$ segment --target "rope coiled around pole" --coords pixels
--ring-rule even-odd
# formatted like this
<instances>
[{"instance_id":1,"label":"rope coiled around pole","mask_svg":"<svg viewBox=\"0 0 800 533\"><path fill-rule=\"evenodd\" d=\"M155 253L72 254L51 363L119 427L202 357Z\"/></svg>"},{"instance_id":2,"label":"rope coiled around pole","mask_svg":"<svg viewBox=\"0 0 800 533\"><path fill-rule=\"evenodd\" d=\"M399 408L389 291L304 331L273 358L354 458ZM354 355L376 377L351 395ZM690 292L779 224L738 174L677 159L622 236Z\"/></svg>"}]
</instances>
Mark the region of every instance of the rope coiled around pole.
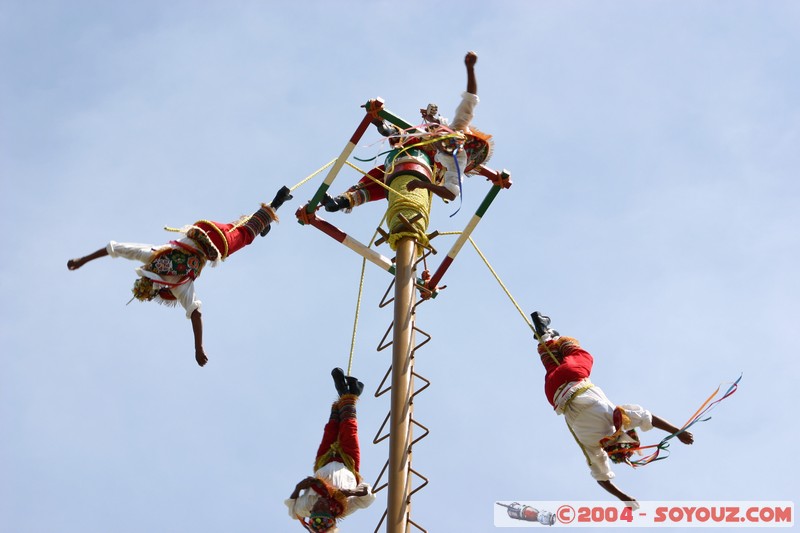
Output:
<instances>
[{"instance_id":1,"label":"rope coiled around pole","mask_svg":"<svg viewBox=\"0 0 800 533\"><path fill-rule=\"evenodd\" d=\"M389 206L386 215L387 224L390 230L390 235L388 242L392 249L396 250L397 242L405 237L412 237L422 246L427 246L429 240L426 233L430 219L431 199L431 193L422 187L409 192L405 186L410 182L418 179L416 176L403 174L395 177L391 182L388 197ZM413 223L410 229L398 215L401 215L410 221L418 214L422 216Z\"/></svg>"}]
</instances>

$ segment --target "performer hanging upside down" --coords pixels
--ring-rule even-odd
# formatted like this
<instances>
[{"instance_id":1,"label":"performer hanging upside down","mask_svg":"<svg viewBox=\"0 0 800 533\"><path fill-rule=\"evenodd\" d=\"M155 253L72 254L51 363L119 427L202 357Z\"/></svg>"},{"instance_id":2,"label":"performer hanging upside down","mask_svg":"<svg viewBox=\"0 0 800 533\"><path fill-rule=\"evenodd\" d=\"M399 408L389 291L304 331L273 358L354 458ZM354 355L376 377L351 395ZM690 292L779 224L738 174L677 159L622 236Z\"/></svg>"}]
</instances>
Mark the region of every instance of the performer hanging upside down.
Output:
<instances>
[{"instance_id":1,"label":"performer hanging upside down","mask_svg":"<svg viewBox=\"0 0 800 533\"><path fill-rule=\"evenodd\" d=\"M466 54L464 61L467 72L467 86L452 123L438 114L438 107L433 103L420 111L425 124L426 133L414 132L404 136L397 127L381 119L373 121L380 133L389 138L394 148L387 158L385 164L373 169L355 185L342 194L334 198L326 195L322 203L328 213L344 209L348 212L357 206L367 202L387 198L387 191L375 181L380 181L388 185L396 173L396 167L406 162L416 163L420 167L428 167L405 185L406 190L426 189L447 201L455 200L461 192L461 176L472 171L488 159L491 149L490 136L469 127L479 100L474 66L477 61L477 54L471 51ZM444 140L426 144L425 140L431 140L439 137Z\"/></svg>"},{"instance_id":2,"label":"performer hanging upside down","mask_svg":"<svg viewBox=\"0 0 800 533\"><path fill-rule=\"evenodd\" d=\"M308 477L299 482L285 503L291 517L299 520L308 531L333 533L339 531L336 527L337 520L371 504L376 498L368 484L363 481L359 472L360 464L360 453L355 404L365 385L352 376L345 376L342 369L336 367L332 373L339 399L332 404L329 420L324 428L323 437L316 456L314 477Z\"/></svg>"},{"instance_id":3,"label":"performer hanging upside down","mask_svg":"<svg viewBox=\"0 0 800 533\"><path fill-rule=\"evenodd\" d=\"M637 501L619 489L611 482L614 476L609 464L609 459L616 463L627 463L640 443L635 428L647 431L654 427L675 435L683 444L693 444L693 435L687 431L679 432L679 428L656 416L638 405L615 405L608 399L600 388L592 384L589 379L593 364L593 356L581 347L576 339L559 335L557 331L550 328L550 318L535 311L532 315L538 341L538 352L546 370L545 381L545 394L558 415L564 415L567 425L583 452L591 469L591 475L605 490L637 509Z\"/></svg>"},{"instance_id":4,"label":"performer hanging upside down","mask_svg":"<svg viewBox=\"0 0 800 533\"><path fill-rule=\"evenodd\" d=\"M262 204L261 208L250 216L230 224L201 220L178 231L185 237L160 246L127 243L109 242L107 246L85 256L67 261L68 270L77 270L88 262L105 256L122 257L144 263L135 270L139 276L134 283L133 292L134 298L143 301L152 301L171 306L180 303L191 321L194 339L196 361L202 367L209 360L203 348L201 304L195 293L194 282L208 261L214 266L245 246L252 243L256 235L266 236L270 229L272 221L278 221L276 210L286 201L292 198L289 188L283 186L270 204Z\"/></svg>"}]
</instances>

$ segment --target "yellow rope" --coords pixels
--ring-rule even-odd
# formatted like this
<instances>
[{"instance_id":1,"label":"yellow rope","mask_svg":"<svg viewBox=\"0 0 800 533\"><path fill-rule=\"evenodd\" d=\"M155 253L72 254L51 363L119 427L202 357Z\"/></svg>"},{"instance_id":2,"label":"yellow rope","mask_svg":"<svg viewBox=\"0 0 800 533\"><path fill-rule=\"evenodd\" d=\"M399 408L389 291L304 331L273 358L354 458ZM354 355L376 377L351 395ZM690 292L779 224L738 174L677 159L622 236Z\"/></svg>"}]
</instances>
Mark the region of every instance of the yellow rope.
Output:
<instances>
[{"instance_id":1,"label":"yellow rope","mask_svg":"<svg viewBox=\"0 0 800 533\"><path fill-rule=\"evenodd\" d=\"M515 300L481 251L471 237L468 238L470 242L500 285L503 289L513 304L521 315L528 326L532 330L537 341L541 343L541 338L532 323L529 321L527 316ZM557 359L547 344L544 344L545 349L550 357L557 366L559 363Z\"/></svg>"},{"instance_id":2,"label":"yellow rope","mask_svg":"<svg viewBox=\"0 0 800 533\"><path fill-rule=\"evenodd\" d=\"M346 164L360 173L381 187L390 192L394 191L393 192L400 196L404 198L408 198L408 195L400 191L395 191L389 186L385 184L382 180L375 178L355 165L346 160Z\"/></svg>"},{"instance_id":3,"label":"yellow rope","mask_svg":"<svg viewBox=\"0 0 800 533\"><path fill-rule=\"evenodd\" d=\"M366 259L362 257L362 264L354 320L350 351L348 360L347 375L351 374L354 357L357 329L360 316L360 310L362 298L366 264ZM368 175L368 172L361 169L357 166L346 160L344 163L370 179L388 191L395 196L404 199L408 203L413 203L415 195L405 194L388 186L381 180L376 179ZM338 158L331 161L301 181L289 190L293 190L305 183L335 163ZM378 234L377 230L369 243L368 247L372 246ZM381 226L387 218L387 210L378 226ZM430 196L428 195L428 207L430 204ZM427 227L427 215L426 217L425 227ZM417 189L425 192L424 189Z\"/></svg>"},{"instance_id":4,"label":"yellow rope","mask_svg":"<svg viewBox=\"0 0 800 533\"><path fill-rule=\"evenodd\" d=\"M513 304L521 315L528 326L532 330L537 341L541 343L541 338L532 323L524 312L515 300L481 251L471 237L468 238L470 242L500 285L503 289ZM558 360L546 343L545 342L544 347L552 361L557 365L559 364Z\"/></svg>"},{"instance_id":5,"label":"yellow rope","mask_svg":"<svg viewBox=\"0 0 800 533\"><path fill-rule=\"evenodd\" d=\"M407 195L396 191L406 191L406 185L417 178L411 175L399 175L394 178L388 198L389 204L386 214L387 224L391 233L388 241L391 248L395 250L398 241L406 237L413 237L421 246L427 246L429 240L426 231L430 220L431 194L428 190L421 188L409 191ZM422 215L420 219L413 223L411 228L403 227L404 223L400 218L401 214L409 221L418 214Z\"/></svg>"},{"instance_id":6,"label":"yellow rope","mask_svg":"<svg viewBox=\"0 0 800 533\"><path fill-rule=\"evenodd\" d=\"M415 224L415 228L424 223L421 233L426 244L428 240L425 231L428 225L431 200L431 195L425 189L418 189L414 191L407 191L405 186L413 177L400 176L392 182L398 184L396 189L387 185L382 181L371 176L365 171L349 161L345 161L346 164L361 174L388 191L389 205L377 227L382 226L385 221L391 220L400 212L409 219L419 212L425 216ZM366 258L362 258L361 272L352 335L347 374L350 375L354 358L355 346L365 276ZM367 247L371 248L379 232L375 231ZM413 236L419 241L423 240L418 233ZM393 242L390 235L390 245L394 249ZM426 209L422 209L420 204L427 205ZM391 231L393 225L387 224ZM408 214L412 208L414 214Z\"/></svg>"},{"instance_id":7,"label":"yellow rope","mask_svg":"<svg viewBox=\"0 0 800 533\"><path fill-rule=\"evenodd\" d=\"M568 428L574 439L581 449L587 461L588 466L592 467L592 461L587 451L571 427L567 418L566 413L573 400L594 386L587 378L584 384L579 387L566 402L563 407L564 418Z\"/></svg>"},{"instance_id":8,"label":"yellow rope","mask_svg":"<svg viewBox=\"0 0 800 533\"><path fill-rule=\"evenodd\" d=\"M315 471L321 468L330 462L332 458L339 457L346 468L355 475L358 480L361 476L360 474L355 468L355 463L353 458L343 450L341 443L337 439L322 456L318 458L315 464Z\"/></svg>"},{"instance_id":9,"label":"yellow rope","mask_svg":"<svg viewBox=\"0 0 800 533\"><path fill-rule=\"evenodd\" d=\"M336 162L338 158L335 158L325 165L302 180L295 185L290 188L290 192L294 190L316 176L317 175Z\"/></svg>"},{"instance_id":10,"label":"yellow rope","mask_svg":"<svg viewBox=\"0 0 800 533\"><path fill-rule=\"evenodd\" d=\"M354 358L355 346L357 330L360 314L360 310L362 298L366 264L366 258L362 258L362 262L357 301L352 334L351 339L351 344L347 371L347 375L351 375L352 366ZM378 234L377 230L368 244L368 248L372 246ZM378 226L382 225L385 218L385 214L383 219L382 219Z\"/></svg>"},{"instance_id":11,"label":"yellow rope","mask_svg":"<svg viewBox=\"0 0 800 533\"><path fill-rule=\"evenodd\" d=\"M391 186L387 185L380 179L375 178L362 169L346 160L346 164L387 191L388 206L383 219L389 221L387 225L392 234L388 241L391 248L395 250L395 243L403 237L412 236L424 247L428 242L426 231L429 223L432 194L424 189L417 189L409 192L406 188L407 183L417 178L402 175L396 177ZM398 213L410 220L418 213L423 215L422 219L413 225L416 231L392 233L401 221L396 217Z\"/></svg>"},{"instance_id":12,"label":"yellow rope","mask_svg":"<svg viewBox=\"0 0 800 533\"><path fill-rule=\"evenodd\" d=\"M336 162L338 158L332 160L328 163L290 188L290 192L294 190L308 181ZM244 216L240 217L238 221L234 225L232 230L244 224L251 218L248 214ZM165 226L164 229L169 232L181 232L181 229L169 226Z\"/></svg>"},{"instance_id":13,"label":"yellow rope","mask_svg":"<svg viewBox=\"0 0 800 533\"><path fill-rule=\"evenodd\" d=\"M368 176L368 173L349 161L345 161L345 164L356 170L356 171L365 176L368 177L377 183L384 184L380 181L375 179L370 176Z\"/></svg>"},{"instance_id":14,"label":"yellow rope","mask_svg":"<svg viewBox=\"0 0 800 533\"><path fill-rule=\"evenodd\" d=\"M347 375L351 375L352 366L354 357L357 329L360 313L361 300L362 298L365 273L366 260L364 257L362 260L361 272L358 291L356 307L354 319L353 330L351 338L351 344L347 369Z\"/></svg>"},{"instance_id":15,"label":"yellow rope","mask_svg":"<svg viewBox=\"0 0 800 533\"><path fill-rule=\"evenodd\" d=\"M453 132L448 134L433 134L433 136L410 145L400 147L400 149L393 159L391 167L386 171L390 173L393 171L395 161L399 158L401 154L411 151L413 149L432 144L449 139L456 139L463 140L463 134L457 132Z\"/></svg>"},{"instance_id":16,"label":"yellow rope","mask_svg":"<svg viewBox=\"0 0 800 533\"><path fill-rule=\"evenodd\" d=\"M504 284L485 256L471 237L469 237L469 241L482 259L499 284L530 328L535 332L535 329L530 321L529 322L526 315Z\"/></svg>"},{"instance_id":17,"label":"yellow rope","mask_svg":"<svg viewBox=\"0 0 800 533\"><path fill-rule=\"evenodd\" d=\"M578 445L583 453L584 456L587 462L587 465L591 467L592 463L590 456L570 425L565 416L565 421L567 426L575 441Z\"/></svg>"}]
</instances>

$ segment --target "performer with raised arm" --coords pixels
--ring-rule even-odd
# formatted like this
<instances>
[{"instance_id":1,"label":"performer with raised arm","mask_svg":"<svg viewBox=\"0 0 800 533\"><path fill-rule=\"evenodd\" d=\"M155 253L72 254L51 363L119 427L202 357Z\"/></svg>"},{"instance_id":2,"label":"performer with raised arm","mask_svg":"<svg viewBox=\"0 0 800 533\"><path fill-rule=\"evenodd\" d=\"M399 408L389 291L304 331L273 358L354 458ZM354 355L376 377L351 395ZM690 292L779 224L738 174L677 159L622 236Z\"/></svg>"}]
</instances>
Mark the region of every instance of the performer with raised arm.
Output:
<instances>
[{"instance_id":1,"label":"performer with raised arm","mask_svg":"<svg viewBox=\"0 0 800 533\"><path fill-rule=\"evenodd\" d=\"M387 191L375 181L387 183L392 177L394 165L403 159L411 159L419 166L432 168L420 173L418 178L407 183L406 190L426 189L447 201L455 200L461 193L461 178L487 160L491 151L490 136L471 127L474 111L479 101L477 94L477 82L474 68L478 58L475 52L469 51L464 58L467 75L466 90L451 122L438 114L438 106L431 104L420 110L424 123L422 131L401 132L396 126L377 118L374 123L382 135L388 137L394 149L389 155L385 164L372 169L358 183L334 198L326 195L322 203L328 213L343 210L348 212L357 206L368 202L387 198ZM442 139L428 144L424 141Z\"/></svg>"}]
</instances>

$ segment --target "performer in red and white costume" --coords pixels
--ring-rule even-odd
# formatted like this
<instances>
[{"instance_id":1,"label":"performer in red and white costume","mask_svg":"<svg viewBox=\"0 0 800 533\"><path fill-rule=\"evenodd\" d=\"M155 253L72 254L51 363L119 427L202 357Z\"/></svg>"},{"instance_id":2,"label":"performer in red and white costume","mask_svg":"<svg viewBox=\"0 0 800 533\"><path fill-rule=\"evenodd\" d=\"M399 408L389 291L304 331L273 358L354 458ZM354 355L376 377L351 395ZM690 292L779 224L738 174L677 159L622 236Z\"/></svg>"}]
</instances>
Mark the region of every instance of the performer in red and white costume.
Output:
<instances>
[{"instance_id":1,"label":"performer in red and white costume","mask_svg":"<svg viewBox=\"0 0 800 533\"><path fill-rule=\"evenodd\" d=\"M647 431L655 427L672 434L679 432L679 428L660 418L638 405L627 404L617 406L608 399L602 390L589 380L593 365L593 356L583 348L575 338L562 336L550 327L550 318L535 311L532 316L538 342L538 352L545 369L545 395L557 414L565 416L567 425L583 452L589 465L592 476L605 490L634 507L638 507L636 500L624 493L610 481L614 476L608 460L618 463L627 461L639 444L635 428ZM676 436L684 444L693 444L693 435L686 430Z\"/></svg>"},{"instance_id":2,"label":"performer in red and white costume","mask_svg":"<svg viewBox=\"0 0 800 533\"><path fill-rule=\"evenodd\" d=\"M360 452L355 404L363 389L363 383L351 376L345 376L341 368L335 368L332 373L339 399L332 405L329 419L324 428L323 437L316 456L314 477L308 477L299 482L285 503L291 517L299 520L308 531L335 533L337 520L372 504L376 497L367 483L363 482L360 473Z\"/></svg>"},{"instance_id":3,"label":"performer in red and white costume","mask_svg":"<svg viewBox=\"0 0 800 533\"><path fill-rule=\"evenodd\" d=\"M271 227L271 223L278 220L276 210L286 201L292 198L289 188L283 186L270 204L263 204L258 211L233 223L221 223L203 219L177 231L184 236L161 246L141 244L110 242L104 247L88 255L67 261L68 270L77 270L88 262L106 256L124 258L144 263L135 270L138 276L133 289L134 298L144 301L154 301L166 305L173 306L179 303L184 308L187 317L191 320L194 337L196 362L203 367L209 359L203 349L201 303L195 294L194 283L207 262L214 266L237 251L252 243L256 235L266 236Z\"/></svg>"},{"instance_id":4,"label":"performer in red and white costume","mask_svg":"<svg viewBox=\"0 0 800 533\"><path fill-rule=\"evenodd\" d=\"M420 181L408 183L409 190L418 187L426 188L437 194L447 201L451 201L457 198L461 192L461 177L466 174L469 163L468 158L474 148L489 150L490 145L486 144L491 137L470 128L475 109L479 102L477 91L477 83L474 67L477 62L478 57L475 52L471 51L466 54L464 61L467 73L467 82L466 91L461 94L462 99L457 108L452 123L438 114L438 106L430 104L424 109L420 109L422 117L428 124L437 124L448 127L455 132L462 134L460 140L453 142L448 142L438 147L435 157L435 162L444 169L443 184L439 186ZM470 139L474 142L481 141L474 145L464 144ZM482 159L488 159L488 152Z\"/></svg>"},{"instance_id":5,"label":"performer in red and white costume","mask_svg":"<svg viewBox=\"0 0 800 533\"><path fill-rule=\"evenodd\" d=\"M438 106L431 104L420 110L428 134L409 134L407 139L401 139L399 128L379 119L374 122L380 132L394 145L401 141L408 146L435 134L458 133L457 137L419 147L429 159L435 160L436 168L432 180L418 179L407 183L408 191L423 188L443 198L447 202L457 198L461 191L461 178L487 160L491 151L490 136L470 127L478 103L476 75L474 69L478 57L475 52L471 51L466 54L464 61L467 73L467 85L452 122L438 114ZM329 213L343 209L347 212L364 203L387 198L387 191L375 181L386 181L386 168L392 164L388 163L374 168L355 185L342 194L334 198L326 195L321 203Z\"/></svg>"}]
</instances>

